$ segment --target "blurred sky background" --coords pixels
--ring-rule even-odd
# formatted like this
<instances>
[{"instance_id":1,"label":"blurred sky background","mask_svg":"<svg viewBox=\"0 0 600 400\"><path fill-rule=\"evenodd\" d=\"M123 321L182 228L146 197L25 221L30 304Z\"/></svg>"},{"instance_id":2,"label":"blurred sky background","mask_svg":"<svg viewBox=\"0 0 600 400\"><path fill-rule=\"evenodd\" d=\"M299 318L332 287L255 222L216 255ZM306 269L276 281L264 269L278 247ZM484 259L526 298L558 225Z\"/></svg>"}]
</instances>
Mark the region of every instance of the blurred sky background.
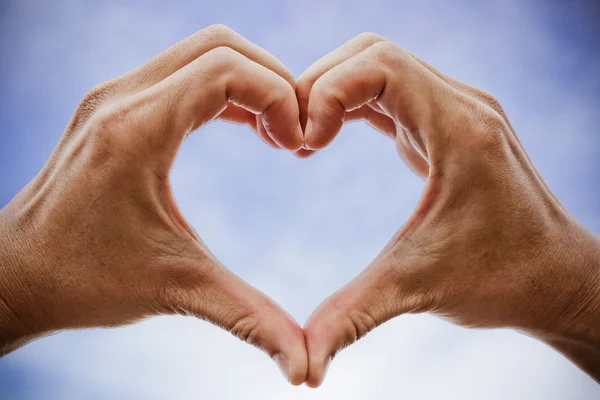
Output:
<instances>
[{"instance_id":1,"label":"blurred sky background","mask_svg":"<svg viewBox=\"0 0 600 400\"><path fill-rule=\"evenodd\" d=\"M493 93L502 103L533 160L555 193L584 225L600 234L600 10L599 1L324 1L155 1L0 0L0 207L6 204L43 166L82 96L92 86L136 67L164 49L209 24L224 23L280 58L296 76L320 57L363 31L373 31L388 37L450 75ZM126 328L62 333L36 342L0 359L0 399L9 399L433 399L600 399L600 386L558 354L537 341L508 330L476 331L463 329L427 315L397 317L336 357L322 389L289 387L268 357L207 323L184 317L160 317ZM309 160L298 160L287 152L271 150L247 128L216 122L195 133L182 147L172 177L176 198L186 217L224 264L285 307L302 325L321 300L350 280L374 258L414 209L424 185L397 157L393 142L360 122L347 125L332 145Z\"/></svg>"}]
</instances>

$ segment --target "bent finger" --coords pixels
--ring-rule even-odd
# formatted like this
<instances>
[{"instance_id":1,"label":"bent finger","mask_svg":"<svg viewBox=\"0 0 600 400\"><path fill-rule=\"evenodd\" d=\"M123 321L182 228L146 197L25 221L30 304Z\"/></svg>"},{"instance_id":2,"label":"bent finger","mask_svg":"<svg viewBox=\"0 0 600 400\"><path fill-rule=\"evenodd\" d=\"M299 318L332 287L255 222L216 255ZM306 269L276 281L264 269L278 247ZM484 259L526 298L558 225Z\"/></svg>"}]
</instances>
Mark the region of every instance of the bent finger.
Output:
<instances>
[{"instance_id":1,"label":"bent finger","mask_svg":"<svg viewBox=\"0 0 600 400\"><path fill-rule=\"evenodd\" d=\"M134 97L132 101L124 107L137 112L139 123L145 125L144 134L132 139L140 146L150 147L150 153L158 157L169 170L183 138L192 131L209 122L222 113L231 102L253 114L260 114L265 130L277 145L292 150L297 150L302 146L303 138L298 119L298 107L294 91L283 78L264 67L257 64L227 47L221 47L204 55L158 84Z\"/></svg>"},{"instance_id":2,"label":"bent finger","mask_svg":"<svg viewBox=\"0 0 600 400\"><path fill-rule=\"evenodd\" d=\"M124 84L133 89L141 91L155 85L210 51L220 47L228 47L281 76L294 88L295 83L292 73L276 58L264 49L248 40L231 29L221 24L216 24L203 29L195 33L159 54L138 68L119 78Z\"/></svg>"},{"instance_id":3,"label":"bent finger","mask_svg":"<svg viewBox=\"0 0 600 400\"><path fill-rule=\"evenodd\" d=\"M415 131L431 123L432 112L441 101L435 96L442 96L444 88L439 85L440 81L416 61L390 42L378 42L354 57L334 67L319 78L312 87L308 107L308 120L305 132L305 147L312 149L321 149L330 143L340 130L346 113L374 101L394 121L410 131Z\"/></svg>"}]
</instances>

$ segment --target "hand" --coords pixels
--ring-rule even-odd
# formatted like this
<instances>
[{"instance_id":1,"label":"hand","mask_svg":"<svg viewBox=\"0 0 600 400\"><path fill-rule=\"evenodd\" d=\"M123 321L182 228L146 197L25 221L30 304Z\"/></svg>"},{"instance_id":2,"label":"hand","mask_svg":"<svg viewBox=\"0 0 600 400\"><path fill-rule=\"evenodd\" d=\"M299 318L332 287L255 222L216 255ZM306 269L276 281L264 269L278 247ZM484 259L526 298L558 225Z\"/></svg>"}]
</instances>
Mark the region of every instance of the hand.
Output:
<instances>
[{"instance_id":1,"label":"hand","mask_svg":"<svg viewBox=\"0 0 600 400\"><path fill-rule=\"evenodd\" d=\"M326 300L311 316L304 327L309 360L308 385L320 386L331 358L340 350L390 318L406 313L430 312L466 327L511 327L540 338L564 353L596 378L600 380L600 242L575 222L552 194L529 159L498 102L488 94L447 77L398 46L375 34L363 34L318 61L296 81L306 145L295 154L304 157L327 146L339 131L345 121L363 119L395 141L398 152L415 173L427 179L425 190L415 212L368 268L346 286Z\"/></svg>"},{"instance_id":2,"label":"hand","mask_svg":"<svg viewBox=\"0 0 600 400\"><path fill-rule=\"evenodd\" d=\"M206 319L267 352L280 366L294 385L305 381L307 362L303 331L293 319L270 299L235 276L217 261L179 211L172 194L169 176L177 151L186 135L216 118L248 124L271 146L297 151L303 143L292 74L271 55L224 27L214 26L201 31L169 49L138 69L92 90L80 104L55 151L41 173L0 212L0 354L5 353L37 337L69 328L104 327L128 324L154 315L178 313Z\"/></svg>"}]
</instances>

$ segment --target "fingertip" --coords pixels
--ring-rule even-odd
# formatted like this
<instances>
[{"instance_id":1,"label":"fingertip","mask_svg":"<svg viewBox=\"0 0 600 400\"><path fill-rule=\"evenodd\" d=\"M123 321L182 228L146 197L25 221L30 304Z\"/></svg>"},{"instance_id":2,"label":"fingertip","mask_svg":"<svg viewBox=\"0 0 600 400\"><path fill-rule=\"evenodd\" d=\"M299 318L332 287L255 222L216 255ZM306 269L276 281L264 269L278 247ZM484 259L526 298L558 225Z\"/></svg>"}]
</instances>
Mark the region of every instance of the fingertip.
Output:
<instances>
[{"instance_id":1,"label":"fingertip","mask_svg":"<svg viewBox=\"0 0 600 400\"><path fill-rule=\"evenodd\" d=\"M294 386L298 386L302 384L306 381L308 369L308 361L303 333L294 332L294 334L288 336L279 350L272 357L272 359L287 382ZM302 331L299 326L298 330Z\"/></svg>"},{"instance_id":2,"label":"fingertip","mask_svg":"<svg viewBox=\"0 0 600 400\"><path fill-rule=\"evenodd\" d=\"M280 144L281 148L294 152L301 150L303 146L303 141L295 141L295 140L285 144Z\"/></svg>"},{"instance_id":3,"label":"fingertip","mask_svg":"<svg viewBox=\"0 0 600 400\"><path fill-rule=\"evenodd\" d=\"M281 309L279 311L279 317L271 316L272 319L278 318L281 322L278 324L270 326L265 332L265 341L263 345L266 351L271 357L288 383L297 386L302 384L306 381L308 369L308 358L304 334L303 330L291 316Z\"/></svg>"},{"instance_id":4,"label":"fingertip","mask_svg":"<svg viewBox=\"0 0 600 400\"><path fill-rule=\"evenodd\" d=\"M264 125L263 120L261 115L256 115L256 126L257 128L256 133L266 144L272 148L278 150L282 148L271 138Z\"/></svg>"},{"instance_id":5,"label":"fingertip","mask_svg":"<svg viewBox=\"0 0 600 400\"><path fill-rule=\"evenodd\" d=\"M308 387L312 389L316 389L320 387L321 383L315 383L311 381L308 381L304 384Z\"/></svg>"},{"instance_id":6,"label":"fingertip","mask_svg":"<svg viewBox=\"0 0 600 400\"><path fill-rule=\"evenodd\" d=\"M306 381L306 386L315 389L321 386L325 380L330 365L332 360L331 355L324 359L326 360L320 361L314 368L312 364L309 368L309 374Z\"/></svg>"},{"instance_id":7,"label":"fingertip","mask_svg":"<svg viewBox=\"0 0 600 400\"><path fill-rule=\"evenodd\" d=\"M292 134L292 138L293 138L290 143L290 147L286 149L294 152L299 150L303 148L305 140L304 138L304 134L301 127L300 122L298 119L293 136Z\"/></svg>"},{"instance_id":8,"label":"fingertip","mask_svg":"<svg viewBox=\"0 0 600 400\"><path fill-rule=\"evenodd\" d=\"M306 344L304 332L300 326L296 325L294 328L294 343L289 343L290 347L290 354L292 358L290 378L289 382L294 386L298 386L304 383L308 376L308 354L306 350Z\"/></svg>"},{"instance_id":9,"label":"fingertip","mask_svg":"<svg viewBox=\"0 0 600 400\"><path fill-rule=\"evenodd\" d=\"M314 150L312 151L320 150L326 146L326 144L323 144L318 135L318 130L316 124L309 118L307 122L304 137L304 147L308 150Z\"/></svg>"},{"instance_id":10,"label":"fingertip","mask_svg":"<svg viewBox=\"0 0 600 400\"><path fill-rule=\"evenodd\" d=\"M304 159L308 158L312 156L317 152L313 150L309 150L305 148L302 148L298 150L293 152L293 153L297 158Z\"/></svg>"},{"instance_id":11,"label":"fingertip","mask_svg":"<svg viewBox=\"0 0 600 400\"><path fill-rule=\"evenodd\" d=\"M289 383L294 386L299 386L305 383L306 381L307 376L306 371L301 371L297 369L298 370L292 371L291 376Z\"/></svg>"},{"instance_id":12,"label":"fingertip","mask_svg":"<svg viewBox=\"0 0 600 400\"><path fill-rule=\"evenodd\" d=\"M276 124L266 120L264 113L262 117L263 128L265 131L265 135L269 136L279 147L293 152L301 149L304 144L304 136L297 115L293 118L292 123L285 123L288 121L277 121ZM290 130L289 126L294 127Z\"/></svg>"},{"instance_id":13,"label":"fingertip","mask_svg":"<svg viewBox=\"0 0 600 400\"><path fill-rule=\"evenodd\" d=\"M332 359L332 352L331 348L335 348L335 344L330 340L335 338L329 335L336 329L323 320L322 309L317 309L315 314L312 315L304 326L304 334L308 356L308 368L306 380L306 386L313 388L317 388L321 386L324 381L326 374Z\"/></svg>"},{"instance_id":14,"label":"fingertip","mask_svg":"<svg viewBox=\"0 0 600 400\"><path fill-rule=\"evenodd\" d=\"M276 140L275 135L270 135L280 148L295 152L303 148L304 144L304 139L298 122L298 129L293 132L294 133L279 135Z\"/></svg>"},{"instance_id":15,"label":"fingertip","mask_svg":"<svg viewBox=\"0 0 600 400\"><path fill-rule=\"evenodd\" d=\"M323 114L322 109L321 112L311 112L308 118L304 135L304 147L309 150L321 150L328 146L335 138L342 128L344 120L344 113L339 116L334 116L329 113Z\"/></svg>"},{"instance_id":16,"label":"fingertip","mask_svg":"<svg viewBox=\"0 0 600 400\"><path fill-rule=\"evenodd\" d=\"M294 386L302 385L306 381L308 368L308 360L306 355L304 341L301 346L295 345L297 349L302 349L302 355L296 350L291 350L277 352L272 358L272 359L280 371L285 380L289 383Z\"/></svg>"},{"instance_id":17,"label":"fingertip","mask_svg":"<svg viewBox=\"0 0 600 400\"><path fill-rule=\"evenodd\" d=\"M307 380L305 384L306 386L310 388L315 389L319 388L322 384L324 380L322 377L318 376L310 376Z\"/></svg>"}]
</instances>

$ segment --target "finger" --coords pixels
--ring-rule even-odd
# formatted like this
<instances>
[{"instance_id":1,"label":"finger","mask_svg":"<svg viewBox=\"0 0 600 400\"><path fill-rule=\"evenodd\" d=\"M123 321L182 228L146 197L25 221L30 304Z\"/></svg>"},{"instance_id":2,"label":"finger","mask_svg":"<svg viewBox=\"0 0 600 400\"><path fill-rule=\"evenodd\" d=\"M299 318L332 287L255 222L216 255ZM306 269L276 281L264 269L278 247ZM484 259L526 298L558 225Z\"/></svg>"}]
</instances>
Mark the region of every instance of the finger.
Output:
<instances>
[{"instance_id":1,"label":"finger","mask_svg":"<svg viewBox=\"0 0 600 400\"><path fill-rule=\"evenodd\" d=\"M223 326L234 335L266 352L277 364L286 379L294 385L302 384L306 378L308 364L303 330L294 319L279 306L266 296L223 268L215 282L215 296L220 296L219 300L213 303L206 311L217 324ZM229 314L223 314L223 309L230 310Z\"/></svg>"},{"instance_id":2,"label":"finger","mask_svg":"<svg viewBox=\"0 0 600 400\"><path fill-rule=\"evenodd\" d=\"M308 105L311 89L316 80L329 70L347 60L353 57L372 45L380 41L386 40L378 35L370 33L364 33L352 39L332 52L321 58L300 75L296 82L296 91L299 104L301 124L304 130L308 116Z\"/></svg>"},{"instance_id":3,"label":"finger","mask_svg":"<svg viewBox=\"0 0 600 400\"><path fill-rule=\"evenodd\" d=\"M415 151L411 140L406 130L399 126L389 117L382 112L380 107L372 102L356 110L346 113L346 122L359 119L363 119L372 127L390 138L395 140L397 151L400 156L414 173L423 178L427 177L429 170L429 165L422 155Z\"/></svg>"},{"instance_id":4,"label":"finger","mask_svg":"<svg viewBox=\"0 0 600 400\"><path fill-rule=\"evenodd\" d=\"M251 129L255 131L257 130L256 123L256 115L232 103L229 103L223 112L221 112L217 118L221 120L238 124L248 125Z\"/></svg>"},{"instance_id":5,"label":"finger","mask_svg":"<svg viewBox=\"0 0 600 400\"><path fill-rule=\"evenodd\" d=\"M369 105L365 105L359 109L346 113L345 119L344 123L353 121L364 120L369 125L380 132L393 139L396 137L396 130L397 128L392 119L379 112L375 111L375 109ZM299 158L307 158L313 155L316 151L303 148L293 153Z\"/></svg>"},{"instance_id":6,"label":"finger","mask_svg":"<svg viewBox=\"0 0 600 400\"><path fill-rule=\"evenodd\" d=\"M293 75L285 66L266 50L251 42L224 25L217 24L208 27L197 32L166 50L138 68L123 76L120 80L129 87L138 91L144 90L158 83L203 55L219 47L228 47L281 76L294 88L295 82Z\"/></svg>"},{"instance_id":7,"label":"finger","mask_svg":"<svg viewBox=\"0 0 600 400\"><path fill-rule=\"evenodd\" d=\"M73 125L81 125L86 122L93 111L104 105L113 103L129 95L139 93L157 84L208 52L220 47L228 47L234 50L279 75L287 81L291 87L295 89L295 81L291 72L279 61L265 50L223 25L217 24L206 28L194 34L166 50L138 68L106 83L91 91L86 97L93 106L79 111L72 120ZM278 148L264 131L258 135L271 146Z\"/></svg>"},{"instance_id":8,"label":"finger","mask_svg":"<svg viewBox=\"0 0 600 400\"><path fill-rule=\"evenodd\" d=\"M344 123L359 120L363 120L368 124L391 139L396 139L397 127L393 120L389 117L382 113L377 111L369 105L365 105L356 110L351 111L346 113L345 119Z\"/></svg>"},{"instance_id":9,"label":"finger","mask_svg":"<svg viewBox=\"0 0 600 400\"><path fill-rule=\"evenodd\" d=\"M429 172L429 164L423 155L416 151L410 136L406 130L401 127L397 127L396 144L396 149L399 156L403 159L405 163L415 174L424 179L428 178Z\"/></svg>"},{"instance_id":10,"label":"finger","mask_svg":"<svg viewBox=\"0 0 600 400\"><path fill-rule=\"evenodd\" d=\"M320 386L324 379L331 360L343 349L365 336L368 332L392 318L401 314L417 310L420 304L420 298L411 299L407 296L400 302L402 290L397 284L399 279L395 269L385 267L382 263L376 261L347 285L324 301L312 314L304 326L305 337L308 354L308 368L307 385L314 388Z\"/></svg>"},{"instance_id":11,"label":"finger","mask_svg":"<svg viewBox=\"0 0 600 400\"><path fill-rule=\"evenodd\" d=\"M255 115L255 121L257 129L256 132L259 137L267 144L271 147L275 149L280 149L282 148L270 135L266 128L263 120L261 115Z\"/></svg>"},{"instance_id":12,"label":"finger","mask_svg":"<svg viewBox=\"0 0 600 400\"><path fill-rule=\"evenodd\" d=\"M300 148L304 142L298 119L298 108L294 91L288 83L278 75L226 47L222 47L207 53L160 83L134 97L126 103L116 106L107 115L124 123L134 122L142 126L141 130L144 134L129 138L135 149L148 148L148 153L157 158L162 168L160 173L167 173L172 165L177 151L184 137L192 131L212 120L224 111L230 102L255 114L261 114L262 122L266 131L276 144L292 151Z\"/></svg>"},{"instance_id":13,"label":"finger","mask_svg":"<svg viewBox=\"0 0 600 400\"><path fill-rule=\"evenodd\" d=\"M442 112L444 102L449 94L449 88L400 48L389 42L378 42L354 57L334 67L317 79L311 90L308 108L308 118L305 134L305 147L313 149L321 149L331 142L343 124L346 112L351 111L371 102L375 103L391 118L409 132L427 131L432 121L433 111ZM420 150L425 151L425 142L415 143Z\"/></svg>"},{"instance_id":14,"label":"finger","mask_svg":"<svg viewBox=\"0 0 600 400\"><path fill-rule=\"evenodd\" d=\"M247 125L268 145L276 149L280 149L281 147L277 145L273 139L269 136L264 127L261 116L252 113L230 102L227 107L218 117L218 119L238 124L243 124Z\"/></svg>"},{"instance_id":15,"label":"finger","mask_svg":"<svg viewBox=\"0 0 600 400\"><path fill-rule=\"evenodd\" d=\"M425 179L429 172L429 164L421 155L413 150L412 143L405 129L397 125L392 119L368 106L369 109L362 113L360 118L365 120L367 124L371 126L376 130L383 133L390 138L396 141L396 148L398 153L408 167L417 175ZM347 113L348 119L353 118L353 112Z\"/></svg>"},{"instance_id":16,"label":"finger","mask_svg":"<svg viewBox=\"0 0 600 400\"><path fill-rule=\"evenodd\" d=\"M305 382L307 370L307 356L303 330L293 318L271 299L233 274L212 257L203 255L200 264L189 267L181 266L177 269L179 276L173 278L173 268L170 269L170 287L178 288L167 293L167 307L175 312L186 315L192 315L210 322L230 332L235 336L267 353L275 362L286 379L295 386Z\"/></svg>"},{"instance_id":17,"label":"finger","mask_svg":"<svg viewBox=\"0 0 600 400\"><path fill-rule=\"evenodd\" d=\"M153 86L208 52L219 47L228 47L238 52L253 61L269 69L284 78L291 86L295 88L295 80L292 73L278 60L267 51L243 37L231 29L223 25L216 24L197 32L158 55L137 69L132 71L121 78L125 85L138 92ZM254 130L269 146L276 148L281 148L268 134L265 129L261 129L259 123Z\"/></svg>"},{"instance_id":18,"label":"finger","mask_svg":"<svg viewBox=\"0 0 600 400\"><path fill-rule=\"evenodd\" d=\"M229 103L228 107L216 118L229 122L247 125L268 145L275 149L281 149L281 147L270 137L263 124L261 116L248 111L243 108L232 103Z\"/></svg>"},{"instance_id":19,"label":"finger","mask_svg":"<svg viewBox=\"0 0 600 400\"><path fill-rule=\"evenodd\" d=\"M337 49L322 58L312 65L297 79L296 86L296 90L299 106L301 127L304 133L308 117L308 106L310 94L313 85L318 78L330 69L361 52L373 44L386 39L378 35L370 33L364 33L352 39ZM316 151L304 148L300 151L295 153L299 158L307 158Z\"/></svg>"},{"instance_id":20,"label":"finger","mask_svg":"<svg viewBox=\"0 0 600 400\"><path fill-rule=\"evenodd\" d=\"M315 151L306 149L304 148L302 148L294 152L294 155L297 157L302 159L307 158L311 156L315 153Z\"/></svg>"}]
</instances>

